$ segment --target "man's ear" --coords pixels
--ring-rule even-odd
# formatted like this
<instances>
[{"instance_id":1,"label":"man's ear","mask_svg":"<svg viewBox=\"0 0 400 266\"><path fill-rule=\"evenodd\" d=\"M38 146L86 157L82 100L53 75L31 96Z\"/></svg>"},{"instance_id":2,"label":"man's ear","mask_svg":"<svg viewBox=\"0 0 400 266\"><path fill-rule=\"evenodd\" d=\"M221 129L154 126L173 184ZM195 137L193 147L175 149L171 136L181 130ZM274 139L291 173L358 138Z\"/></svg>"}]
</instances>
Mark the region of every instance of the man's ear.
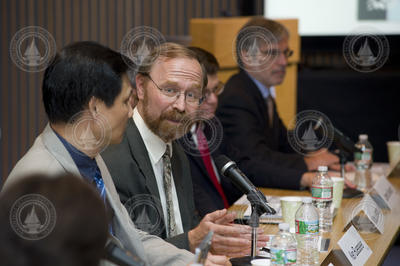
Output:
<instances>
[{"instance_id":1,"label":"man's ear","mask_svg":"<svg viewBox=\"0 0 400 266\"><path fill-rule=\"evenodd\" d=\"M97 115L98 109L98 105L100 101L95 97L93 95L89 101L88 106L88 110L90 114L94 117L98 116Z\"/></svg>"},{"instance_id":2,"label":"man's ear","mask_svg":"<svg viewBox=\"0 0 400 266\"><path fill-rule=\"evenodd\" d=\"M144 93L145 87L144 89L145 83L145 76L141 74L137 74L135 78L136 87L136 91L137 97L139 100L143 100L144 98Z\"/></svg>"}]
</instances>

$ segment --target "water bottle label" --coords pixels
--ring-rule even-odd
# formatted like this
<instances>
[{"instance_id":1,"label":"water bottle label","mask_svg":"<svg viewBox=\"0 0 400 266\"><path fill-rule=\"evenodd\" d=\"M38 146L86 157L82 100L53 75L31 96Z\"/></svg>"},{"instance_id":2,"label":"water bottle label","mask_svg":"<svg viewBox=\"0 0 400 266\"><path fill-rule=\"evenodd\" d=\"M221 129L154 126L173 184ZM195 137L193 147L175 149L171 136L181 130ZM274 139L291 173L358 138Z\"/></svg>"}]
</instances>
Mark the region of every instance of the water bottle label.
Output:
<instances>
[{"instance_id":1,"label":"water bottle label","mask_svg":"<svg viewBox=\"0 0 400 266\"><path fill-rule=\"evenodd\" d=\"M297 220L295 221L296 225L295 227L296 231L296 234L318 234L319 230L319 222L318 220L312 221L301 221Z\"/></svg>"},{"instance_id":2,"label":"water bottle label","mask_svg":"<svg viewBox=\"0 0 400 266\"><path fill-rule=\"evenodd\" d=\"M312 198L317 199L331 200L333 192L332 194L333 187L324 187L312 186L311 193L312 191Z\"/></svg>"},{"instance_id":3,"label":"water bottle label","mask_svg":"<svg viewBox=\"0 0 400 266\"><path fill-rule=\"evenodd\" d=\"M296 264L297 254L297 250L295 249L289 249L291 250L286 250L286 257L285 264L288 265L292 264Z\"/></svg>"},{"instance_id":4,"label":"water bottle label","mask_svg":"<svg viewBox=\"0 0 400 266\"><path fill-rule=\"evenodd\" d=\"M291 249L285 250L273 248L271 248L271 260L272 264L283 264L288 265L295 264L296 262L297 255L296 253L296 249Z\"/></svg>"},{"instance_id":5,"label":"water bottle label","mask_svg":"<svg viewBox=\"0 0 400 266\"><path fill-rule=\"evenodd\" d=\"M367 161L371 160L371 152L367 151L363 152L355 152L354 155L354 159L356 160Z\"/></svg>"}]
</instances>

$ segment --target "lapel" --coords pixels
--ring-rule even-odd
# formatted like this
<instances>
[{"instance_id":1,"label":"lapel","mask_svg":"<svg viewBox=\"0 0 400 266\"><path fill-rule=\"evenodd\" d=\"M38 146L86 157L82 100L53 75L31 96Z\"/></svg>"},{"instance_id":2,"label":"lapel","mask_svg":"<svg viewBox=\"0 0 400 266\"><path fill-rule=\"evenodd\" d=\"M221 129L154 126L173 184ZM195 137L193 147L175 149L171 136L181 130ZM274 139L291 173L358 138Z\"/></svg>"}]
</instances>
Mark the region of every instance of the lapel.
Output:
<instances>
[{"instance_id":1,"label":"lapel","mask_svg":"<svg viewBox=\"0 0 400 266\"><path fill-rule=\"evenodd\" d=\"M259 113L262 115L261 120L266 122L265 125L266 127L268 124L268 109L265 101L262 95L257 86L245 71L244 72L243 70L239 72L239 74L244 81L244 82L249 85L246 87L246 91L250 94L253 99L252 103L256 103L257 108L259 109Z\"/></svg>"},{"instance_id":2,"label":"lapel","mask_svg":"<svg viewBox=\"0 0 400 266\"><path fill-rule=\"evenodd\" d=\"M174 182L177 195L179 208L181 213L181 218L183 225L184 232L188 228L186 227L191 226L185 222L189 220L184 217L190 217L190 214L185 210L189 210L185 203L188 201L187 197L187 193L185 193L184 182L183 178L191 178L190 173L185 172L182 162L182 156L186 156L185 155L178 143L173 140L172 145L173 153L172 151L171 163ZM189 187L185 189L190 189Z\"/></svg>"},{"instance_id":3,"label":"lapel","mask_svg":"<svg viewBox=\"0 0 400 266\"><path fill-rule=\"evenodd\" d=\"M133 120L134 119L129 119L126 131L127 139L131 153L133 158L136 162L145 180L144 181L150 193L160 199L159 191L158 190L157 183L151 163L148 152L138 129L136 125Z\"/></svg>"},{"instance_id":4,"label":"lapel","mask_svg":"<svg viewBox=\"0 0 400 266\"><path fill-rule=\"evenodd\" d=\"M126 211L122 206L109 172L105 164L100 155L95 158L101 172L103 180L105 185L107 201L114 212L113 227L116 230L116 234L118 238L124 245L127 248L136 255L140 257L144 260L146 259L144 249L140 241L140 238L134 229L129 227L130 219ZM48 150L57 160L66 171L82 178L80 172L69 153L57 136L48 124L43 132L43 143ZM138 241L132 241L132 239L137 239Z\"/></svg>"},{"instance_id":5,"label":"lapel","mask_svg":"<svg viewBox=\"0 0 400 266\"><path fill-rule=\"evenodd\" d=\"M80 172L69 153L60 140L51 128L49 123L47 124L43 132L43 142L46 148L56 159L59 162L66 172L68 172L77 176L81 176Z\"/></svg>"}]
</instances>

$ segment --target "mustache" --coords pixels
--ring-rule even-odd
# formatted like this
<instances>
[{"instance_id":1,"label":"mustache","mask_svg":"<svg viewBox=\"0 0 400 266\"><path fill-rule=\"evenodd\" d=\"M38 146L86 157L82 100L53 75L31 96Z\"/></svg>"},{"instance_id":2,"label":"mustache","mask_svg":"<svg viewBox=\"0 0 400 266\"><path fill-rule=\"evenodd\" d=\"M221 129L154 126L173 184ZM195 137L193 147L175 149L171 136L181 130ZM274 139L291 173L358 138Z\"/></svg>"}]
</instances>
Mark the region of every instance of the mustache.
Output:
<instances>
[{"instance_id":1,"label":"mustache","mask_svg":"<svg viewBox=\"0 0 400 266\"><path fill-rule=\"evenodd\" d=\"M169 110L171 111L166 112L161 115L161 119L166 119L175 121L184 122L186 117L187 117L186 112L181 112L174 110Z\"/></svg>"}]
</instances>

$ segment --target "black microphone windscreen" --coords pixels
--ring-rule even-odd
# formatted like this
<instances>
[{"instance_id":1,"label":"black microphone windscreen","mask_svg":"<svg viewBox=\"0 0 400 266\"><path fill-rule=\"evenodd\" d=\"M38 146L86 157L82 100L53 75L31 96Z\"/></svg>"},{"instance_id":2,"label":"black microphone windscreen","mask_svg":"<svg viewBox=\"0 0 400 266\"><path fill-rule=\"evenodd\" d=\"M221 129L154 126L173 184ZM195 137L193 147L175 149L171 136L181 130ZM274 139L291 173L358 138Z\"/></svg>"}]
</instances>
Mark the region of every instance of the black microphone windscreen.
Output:
<instances>
[{"instance_id":1,"label":"black microphone windscreen","mask_svg":"<svg viewBox=\"0 0 400 266\"><path fill-rule=\"evenodd\" d=\"M220 155L216 157L215 161L214 161L216 166L219 171L221 171L221 170L227 163L231 161L227 156L223 155Z\"/></svg>"}]
</instances>

